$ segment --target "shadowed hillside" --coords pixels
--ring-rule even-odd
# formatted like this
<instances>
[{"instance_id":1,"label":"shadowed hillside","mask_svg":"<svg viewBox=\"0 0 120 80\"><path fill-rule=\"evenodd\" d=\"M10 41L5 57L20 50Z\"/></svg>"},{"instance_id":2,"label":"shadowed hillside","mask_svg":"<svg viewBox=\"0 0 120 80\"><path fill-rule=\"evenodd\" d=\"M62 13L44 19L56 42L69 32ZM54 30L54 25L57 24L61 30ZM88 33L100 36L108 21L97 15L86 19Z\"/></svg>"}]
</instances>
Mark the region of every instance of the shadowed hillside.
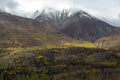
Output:
<instances>
[{"instance_id":1,"label":"shadowed hillside","mask_svg":"<svg viewBox=\"0 0 120 80\"><path fill-rule=\"evenodd\" d=\"M65 24L63 29L61 31L67 35L71 37L79 40L83 39L84 40L93 42L100 38L110 34L114 32L115 33L117 33L118 28L120 32L120 28L115 27L101 20L100 19L93 16L83 11L80 11L72 15L68 21L66 21L66 24Z\"/></svg>"}]
</instances>

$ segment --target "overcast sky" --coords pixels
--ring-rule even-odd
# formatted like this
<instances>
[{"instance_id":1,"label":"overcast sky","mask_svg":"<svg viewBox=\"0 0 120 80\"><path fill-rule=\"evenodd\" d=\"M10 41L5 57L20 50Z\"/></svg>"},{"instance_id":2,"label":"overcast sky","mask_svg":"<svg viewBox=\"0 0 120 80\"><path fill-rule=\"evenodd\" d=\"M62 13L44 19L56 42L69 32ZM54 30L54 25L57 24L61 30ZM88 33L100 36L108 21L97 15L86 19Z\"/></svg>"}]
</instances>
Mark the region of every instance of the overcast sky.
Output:
<instances>
[{"instance_id":1,"label":"overcast sky","mask_svg":"<svg viewBox=\"0 0 120 80\"><path fill-rule=\"evenodd\" d=\"M54 8L62 10L63 9L81 9L86 11L89 12L89 13L99 17L102 18L102 17L107 19L113 23L115 25L120 25L120 21L119 23L120 17L118 17L120 13L120 0L0 0L0 9L2 9L15 14L22 15L26 14L27 13L31 13L37 10L40 10L46 8Z\"/></svg>"}]
</instances>

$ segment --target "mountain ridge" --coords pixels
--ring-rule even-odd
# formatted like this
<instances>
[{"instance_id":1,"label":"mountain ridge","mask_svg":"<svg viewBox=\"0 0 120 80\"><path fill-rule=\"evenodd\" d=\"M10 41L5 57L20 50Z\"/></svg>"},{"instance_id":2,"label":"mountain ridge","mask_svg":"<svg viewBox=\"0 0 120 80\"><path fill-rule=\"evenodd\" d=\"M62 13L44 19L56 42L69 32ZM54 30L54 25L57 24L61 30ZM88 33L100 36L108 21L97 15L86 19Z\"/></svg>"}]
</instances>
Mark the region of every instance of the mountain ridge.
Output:
<instances>
[{"instance_id":1,"label":"mountain ridge","mask_svg":"<svg viewBox=\"0 0 120 80\"><path fill-rule=\"evenodd\" d=\"M6 47L1 45L5 44L7 46L13 45L14 43L14 46L25 46L27 42L28 47L29 46L32 46L29 44L34 43L34 46L43 44L45 45L50 43L54 44L55 41L55 44L63 44L66 42L70 43L75 41L76 42L82 41L82 42L86 41L91 42L93 43L97 41L101 38L106 36L113 35L114 38L114 35L120 34L120 28L116 27L104 22L97 18L91 15L84 11L82 11L76 12L70 15L67 10L63 11L61 12L63 13L57 12L55 13L56 17L58 17L55 21L58 20L58 24L60 20L61 28L56 28L56 24L55 26L54 24L54 20L50 22L45 20L46 21L42 21L42 22L36 19L32 19L16 16L4 12L0 12L0 17L1 17L0 21L0 25L1 29L2 29L0 33L1 39L0 45L3 47ZM68 16L64 18L65 15L67 15ZM63 21L61 21L62 18ZM26 35L27 37L27 38L25 37ZM46 13L45 16L47 15ZM50 39L51 41L48 40Z\"/></svg>"},{"instance_id":2,"label":"mountain ridge","mask_svg":"<svg viewBox=\"0 0 120 80\"><path fill-rule=\"evenodd\" d=\"M64 10L63 11L54 11L54 10L51 10L50 13L49 12L47 13L47 11L44 13L45 15L42 15L41 14L36 17L36 20L38 20L38 21L48 22L54 26L55 29L58 29L58 31L60 31L63 32L64 34L68 36L79 40L86 40L86 41L90 41L93 42L96 41L98 39L107 35L111 34L111 33L115 32L116 33L117 32L117 29L120 29L120 28L117 28L117 27L113 26L105 22L105 21L102 21L101 19L94 17L93 15L90 15L89 13L86 12L81 10L80 11L76 11L71 13L69 10L65 10L65 13L64 13ZM60 18L60 17L65 16L64 18ZM48 15L52 15L52 17L51 16L50 17ZM61 16L60 14L62 14ZM85 32L86 34L84 34ZM58 12L58 13L55 13ZM63 15L62 12L63 12ZM60 17L59 16L60 15ZM43 18L43 17L45 17ZM44 19L42 20L42 19ZM57 20L59 20L57 21ZM45 11L45 10L44 10ZM70 15L69 15L70 14ZM41 17L42 17L42 18ZM116 28L117 28L117 29Z\"/></svg>"}]
</instances>

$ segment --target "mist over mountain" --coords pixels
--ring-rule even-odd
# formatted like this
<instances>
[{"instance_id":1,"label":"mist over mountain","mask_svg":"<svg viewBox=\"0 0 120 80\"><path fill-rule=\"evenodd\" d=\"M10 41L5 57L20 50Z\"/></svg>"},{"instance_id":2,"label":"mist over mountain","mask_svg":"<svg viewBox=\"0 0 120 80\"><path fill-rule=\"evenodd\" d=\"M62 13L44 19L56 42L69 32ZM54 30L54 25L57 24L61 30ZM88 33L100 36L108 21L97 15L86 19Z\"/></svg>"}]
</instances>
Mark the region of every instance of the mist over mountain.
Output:
<instances>
[{"instance_id":1,"label":"mist over mountain","mask_svg":"<svg viewBox=\"0 0 120 80\"><path fill-rule=\"evenodd\" d=\"M99 17L100 19L114 26L119 27L120 27L120 23L119 25L120 18L119 17L117 18L107 18Z\"/></svg>"},{"instance_id":2,"label":"mist over mountain","mask_svg":"<svg viewBox=\"0 0 120 80\"><path fill-rule=\"evenodd\" d=\"M100 19L82 10L74 10L76 11L68 10L64 10L60 11L52 9L47 9L49 10L44 10L40 12L36 11L39 12L35 15L37 15L35 19L41 22L47 22L53 25L55 29L56 29L60 31L73 38L83 40L90 41L94 41L113 32L113 29L115 33L116 32L118 31L115 31L116 29L116 27L109 24L104 21L101 20L103 19ZM118 29L120 29L119 27Z\"/></svg>"}]
</instances>

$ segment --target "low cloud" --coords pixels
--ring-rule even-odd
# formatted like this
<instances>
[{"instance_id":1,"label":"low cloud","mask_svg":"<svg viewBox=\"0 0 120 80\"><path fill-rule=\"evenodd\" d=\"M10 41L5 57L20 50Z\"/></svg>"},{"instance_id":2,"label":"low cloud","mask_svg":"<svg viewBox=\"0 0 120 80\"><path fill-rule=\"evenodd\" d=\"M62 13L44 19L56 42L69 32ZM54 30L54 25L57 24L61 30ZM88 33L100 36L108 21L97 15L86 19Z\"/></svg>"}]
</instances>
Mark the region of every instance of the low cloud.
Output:
<instances>
[{"instance_id":1,"label":"low cloud","mask_svg":"<svg viewBox=\"0 0 120 80\"><path fill-rule=\"evenodd\" d=\"M79 9L84 10L95 16L99 17L103 17L107 19L113 19L116 23L117 19L119 22L118 16L120 13L120 0L0 0L0 9L1 9L14 14L24 16L24 13L26 16L26 13L28 17L29 15L27 14L33 14L31 13L37 10L40 10L45 8L49 8L64 9ZM119 25L120 25L120 23L115 24L117 23L114 24Z\"/></svg>"},{"instance_id":2,"label":"low cloud","mask_svg":"<svg viewBox=\"0 0 120 80\"><path fill-rule=\"evenodd\" d=\"M0 9L4 11L9 11L7 12L14 11L16 8L17 10L18 3L16 1L12 0L0 0Z\"/></svg>"}]
</instances>

